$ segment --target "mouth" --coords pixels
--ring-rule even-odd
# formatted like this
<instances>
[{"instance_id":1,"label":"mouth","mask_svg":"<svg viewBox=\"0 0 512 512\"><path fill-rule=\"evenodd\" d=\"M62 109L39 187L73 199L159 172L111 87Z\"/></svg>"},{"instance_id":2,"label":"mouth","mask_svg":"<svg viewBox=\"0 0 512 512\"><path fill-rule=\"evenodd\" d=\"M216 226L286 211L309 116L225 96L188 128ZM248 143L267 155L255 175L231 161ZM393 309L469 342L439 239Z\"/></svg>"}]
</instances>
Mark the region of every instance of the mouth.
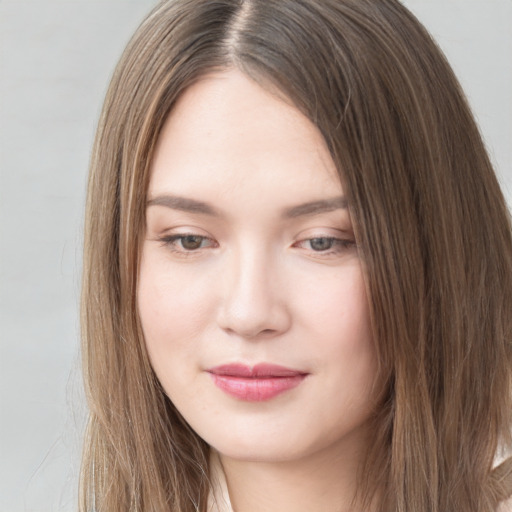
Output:
<instances>
[{"instance_id":1,"label":"mouth","mask_svg":"<svg viewBox=\"0 0 512 512\"><path fill-rule=\"evenodd\" d=\"M206 370L211 376L215 385L228 394L240 400L256 402L269 400L298 386L305 379L308 374L307 372L266 363L262 363L251 367L240 363L222 365Z\"/></svg>"}]
</instances>

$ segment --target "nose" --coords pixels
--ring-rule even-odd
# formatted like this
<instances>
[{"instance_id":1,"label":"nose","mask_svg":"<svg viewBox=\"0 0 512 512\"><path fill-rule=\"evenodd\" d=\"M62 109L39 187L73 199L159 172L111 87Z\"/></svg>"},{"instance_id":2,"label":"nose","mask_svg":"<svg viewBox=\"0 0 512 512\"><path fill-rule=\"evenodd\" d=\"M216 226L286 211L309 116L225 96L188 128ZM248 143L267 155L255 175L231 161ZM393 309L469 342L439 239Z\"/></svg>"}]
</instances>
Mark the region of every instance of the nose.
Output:
<instances>
[{"instance_id":1,"label":"nose","mask_svg":"<svg viewBox=\"0 0 512 512\"><path fill-rule=\"evenodd\" d=\"M272 338L285 332L289 329L291 322L291 317L286 297L286 290L279 286L280 279L275 279L279 271L277 264L272 258L258 250L253 251L247 250L235 255L226 262L222 278L222 296L220 302L218 318L218 325L227 332L248 339Z\"/></svg>"}]
</instances>

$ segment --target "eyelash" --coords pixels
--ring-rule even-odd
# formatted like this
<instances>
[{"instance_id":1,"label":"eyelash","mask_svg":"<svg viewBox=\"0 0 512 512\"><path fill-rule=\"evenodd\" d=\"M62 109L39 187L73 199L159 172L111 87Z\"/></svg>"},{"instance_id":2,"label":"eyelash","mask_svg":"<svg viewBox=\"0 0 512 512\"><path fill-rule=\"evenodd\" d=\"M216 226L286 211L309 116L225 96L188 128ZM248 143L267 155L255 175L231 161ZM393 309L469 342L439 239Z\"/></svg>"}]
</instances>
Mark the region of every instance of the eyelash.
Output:
<instances>
[{"instance_id":1,"label":"eyelash","mask_svg":"<svg viewBox=\"0 0 512 512\"><path fill-rule=\"evenodd\" d=\"M335 255L347 250L351 249L355 247L355 241L348 239L342 239L334 237L324 236L320 236L318 237L314 237L302 240L294 244L294 246L299 246L307 241L311 247L311 242L320 241L326 241L331 245L325 250L320 250L310 249L317 255L322 256L326 256Z\"/></svg>"},{"instance_id":2,"label":"eyelash","mask_svg":"<svg viewBox=\"0 0 512 512\"><path fill-rule=\"evenodd\" d=\"M166 236L160 239L164 246L168 247L174 252L184 256L188 256L198 252L206 247L202 247L203 242L207 241L211 242L212 246L215 246L215 241L205 236L195 234L191 233L184 233L186 234L181 234ZM187 238L193 238L201 240L201 246L195 249L187 249L183 247L183 241ZM177 248L177 243L180 242L181 248Z\"/></svg>"},{"instance_id":3,"label":"eyelash","mask_svg":"<svg viewBox=\"0 0 512 512\"><path fill-rule=\"evenodd\" d=\"M174 252L185 257L196 255L203 249L209 248L218 246L215 241L205 236L192 233L186 233L184 234L179 234L162 237L160 240L164 246L168 247ZM310 250L317 256L330 256L335 255L353 248L356 246L355 241L351 239L342 239L330 236L319 236L301 240L293 244L293 247L297 247L306 250ZM307 249L300 246L303 244L315 242L326 241L329 246L324 250ZM199 247L192 249L186 249L183 245L183 241L188 238L199 239L200 243ZM204 247L203 244L207 240L211 245ZM178 248L178 242L182 246Z\"/></svg>"}]
</instances>

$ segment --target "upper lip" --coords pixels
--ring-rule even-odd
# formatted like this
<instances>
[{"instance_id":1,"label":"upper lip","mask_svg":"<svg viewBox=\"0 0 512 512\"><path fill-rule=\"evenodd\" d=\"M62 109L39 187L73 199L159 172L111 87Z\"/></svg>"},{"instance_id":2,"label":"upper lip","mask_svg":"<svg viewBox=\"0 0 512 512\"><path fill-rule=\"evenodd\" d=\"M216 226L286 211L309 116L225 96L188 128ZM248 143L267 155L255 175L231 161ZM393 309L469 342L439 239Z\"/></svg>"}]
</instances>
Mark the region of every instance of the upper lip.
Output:
<instances>
[{"instance_id":1,"label":"upper lip","mask_svg":"<svg viewBox=\"0 0 512 512\"><path fill-rule=\"evenodd\" d=\"M284 377L292 377L300 375L306 375L307 372L278 365L267 363L261 363L251 366L240 363L233 363L216 366L207 370L210 373L217 375L244 378L261 378Z\"/></svg>"}]
</instances>

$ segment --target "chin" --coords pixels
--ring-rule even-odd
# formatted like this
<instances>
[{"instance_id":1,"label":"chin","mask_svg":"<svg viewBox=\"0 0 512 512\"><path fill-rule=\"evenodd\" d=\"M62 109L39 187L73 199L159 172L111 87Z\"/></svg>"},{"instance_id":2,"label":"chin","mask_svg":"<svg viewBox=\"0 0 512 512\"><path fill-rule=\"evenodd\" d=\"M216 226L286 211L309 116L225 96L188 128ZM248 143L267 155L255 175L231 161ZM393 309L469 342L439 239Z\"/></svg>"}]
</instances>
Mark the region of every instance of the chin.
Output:
<instances>
[{"instance_id":1,"label":"chin","mask_svg":"<svg viewBox=\"0 0 512 512\"><path fill-rule=\"evenodd\" d=\"M244 444L221 444L213 447L223 456L235 460L250 462L259 462L263 463L280 462L288 462L300 459L308 455L307 451L295 447L283 446L276 446L272 443L260 444L255 442Z\"/></svg>"},{"instance_id":2,"label":"chin","mask_svg":"<svg viewBox=\"0 0 512 512\"><path fill-rule=\"evenodd\" d=\"M313 439L308 436L300 436L299 431L294 434L270 432L268 428L261 432L247 431L235 433L231 432L229 436L216 436L205 440L217 451L222 455L231 459L256 462L286 462L295 461L310 456L327 448L331 443L324 438Z\"/></svg>"},{"instance_id":3,"label":"chin","mask_svg":"<svg viewBox=\"0 0 512 512\"><path fill-rule=\"evenodd\" d=\"M342 424L325 426L315 429L313 421L305 421L301 424L298 418L278 425L275 420L259 422L254 417L248 422L241 422L237 425L235 421L213 426L203 425L205 432L196 431L208 444L223 456L234 460L258 462L291 462L303 459L321 457L343 456L365 446L368 440L368 418L360 417L358 421Z\"/></svg>"}]
</instances>

